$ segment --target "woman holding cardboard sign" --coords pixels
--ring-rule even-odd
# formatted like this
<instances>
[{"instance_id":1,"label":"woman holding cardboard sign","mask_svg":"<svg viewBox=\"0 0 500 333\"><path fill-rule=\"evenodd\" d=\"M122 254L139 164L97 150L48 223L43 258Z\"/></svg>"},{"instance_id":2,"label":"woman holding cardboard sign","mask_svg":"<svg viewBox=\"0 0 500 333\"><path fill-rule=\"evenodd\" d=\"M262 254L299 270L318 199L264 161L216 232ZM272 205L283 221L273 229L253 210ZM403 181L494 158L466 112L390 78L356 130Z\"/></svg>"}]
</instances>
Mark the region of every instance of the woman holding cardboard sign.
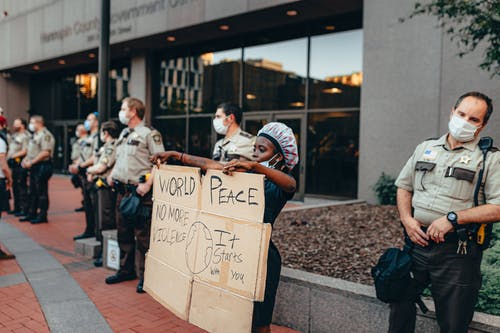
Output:
<instances>
[{"instance_id":1,"label":"woman holding cardboard sign","mask_svg":"<svg viewBox=\"0 0 500 333\"><path fill-rule=\"evenodd\" d=\"M273 122L264 126L258 133L255 143L253 155L253 161L246 161L234 160L224 164L209 159L173 151L169 151L157 154L152 157L152 161L158 164L173 159L177 160L186 165L198 167L205 171L209 169L217 169L229 174L234 171L251 172L265 175L265 202L264 223L274 224L275 220L288 200L292 198L296 189L296 180L288 174L298 162L298 151L293 131L283 123ZM279 283L281 267L281 258L278 250L271 239L267 263L267 275L264 302L255 302L253 317L253 331L258 333L269 332L274 307L277 288Z\"/></svg>"}]
</instances>

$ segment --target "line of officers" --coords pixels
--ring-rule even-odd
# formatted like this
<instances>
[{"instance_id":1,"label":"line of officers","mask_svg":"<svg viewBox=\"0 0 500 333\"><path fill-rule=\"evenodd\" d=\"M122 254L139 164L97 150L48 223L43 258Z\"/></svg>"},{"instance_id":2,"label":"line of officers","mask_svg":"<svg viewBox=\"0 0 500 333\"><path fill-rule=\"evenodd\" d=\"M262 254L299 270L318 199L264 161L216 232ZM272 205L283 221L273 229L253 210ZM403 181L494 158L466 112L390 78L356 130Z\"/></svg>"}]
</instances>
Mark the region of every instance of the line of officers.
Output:
<instances>
[{"instance_id":1,"label":"line of officers","mask_svg":"<svg viewBox=\"0 0 500 333\"><path fill-rule=\"evenodd\" d=\"M106 278L105 283L112 284L139 278L136 292L143 293L145 255L149 247L152 207L151 182L147 182L152 166L150 157L165 150L160 132L144 124L145 108L143 102L135 98L129 97L124 99L118 116L121 123L127 127L120 132L115 121L108 121L102 124L99 131L98 114L90 113L82 125L77 126L76 133L78 140L74 143L71 157L73 162L68 169L73 176L73 184L78 187L81 183L86 221L86 227L82 234L75 236L74 240L93 237L102 242L102 231L116 228L120 255L120 267L117 273ZM250 160L253 149L253 137L240 129L241 113L238 107L231 104L225 104L218 108L214 121L214 127L219 134L226 135L217 144L214 150L214 157L221 161L239 156ZM139 199L139 206L132 215L128 206L132 196ZM93 262L97 267L102 265L102 254ZM99 149L99 139L103 144Z\"/></svg>"},{"instance_id":2,"label":"line of officers","mask_svg":"<svg viewBox=\"0 0 500 333\"><path fill-rule=\"evenodd\" d=\"M53 172L52 158L55 146L55 140L53 135L45 126L44 117L37 115L32 115L28 123L25 119L18 118L13 121L11 134L7 134L7 120L0 115L0 141L0 154L7 152L6 156L9 172L2 172L1 178L6 180L7 184L2 189L2 193L7 193L1 204L3 210L8 210L8 213L20 217L19 221L33 224L48 223L47 215L49 204L48 184ZM13 209L9 210L9 188L12 188L14 205Z\"/></svg>"}]
</instances>

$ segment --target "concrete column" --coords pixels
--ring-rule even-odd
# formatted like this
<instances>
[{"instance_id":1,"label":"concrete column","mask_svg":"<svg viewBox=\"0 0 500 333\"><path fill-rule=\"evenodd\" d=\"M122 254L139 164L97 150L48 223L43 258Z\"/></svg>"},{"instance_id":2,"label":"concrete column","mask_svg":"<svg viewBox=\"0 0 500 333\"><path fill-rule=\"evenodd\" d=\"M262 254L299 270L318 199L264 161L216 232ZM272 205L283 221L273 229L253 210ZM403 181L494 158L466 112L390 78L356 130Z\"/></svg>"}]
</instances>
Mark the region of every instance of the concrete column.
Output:
<instances>
[{"instance_id":1,"label":"concrete column","mask_svg":"<svg viewBox=\"0 0 500 333\"><path fill-rule=\"evenodd\" d=\"M495 100L500 90L500 80L490 78L490 74L481 70L478 66L483 56L482 50L459 59L455 44L449 41L450 37L437 27L437 20L434 16L418 17L403 23L398 23L398 18L407 17L414 6L414 0L380 0L378 1L364 1L364 20L363 24L364 38L363 81L360 118L360 149L358 197L372 203L377 202L372 188L382 172L396 177L418 143L428 138L440 136L446 133L449 113L457 98L467 91L475 90L483 92ZM483 134L493 136L498 147L500 143L500 116L494 112L487 129ZM494 102L494 106L499 107L498 101Z\"/></svg>"},{"instance_id":2,"label":"concrete column","mask_svg":"<svg viewBox=\"0 0 500 333\"><path fill-rule=\"evenodd\" d=\"M147 123L151 123L152 98L151 85L151 77L150 73L151 69L151 59L147 54L142 54L133 56L131 60L131 74L130 78L129 85L130 96L138 98L142 100L146 105L146 114L145 119Z\"/></svg>"},{"instance_id":3,"label":"concrete column","mask_svg":"<svg viewBox=\"0 0 500 333\"><path fill-rule=\"evenodd\" d=\"M2 107L4 111L4 115L8 120L10 124L16 117L28 118L28 110L30 107L30 93L29 78L27 75L15 73L12 73L8 75L0 75L0 107Z\"/></svg>"}]
</instances>

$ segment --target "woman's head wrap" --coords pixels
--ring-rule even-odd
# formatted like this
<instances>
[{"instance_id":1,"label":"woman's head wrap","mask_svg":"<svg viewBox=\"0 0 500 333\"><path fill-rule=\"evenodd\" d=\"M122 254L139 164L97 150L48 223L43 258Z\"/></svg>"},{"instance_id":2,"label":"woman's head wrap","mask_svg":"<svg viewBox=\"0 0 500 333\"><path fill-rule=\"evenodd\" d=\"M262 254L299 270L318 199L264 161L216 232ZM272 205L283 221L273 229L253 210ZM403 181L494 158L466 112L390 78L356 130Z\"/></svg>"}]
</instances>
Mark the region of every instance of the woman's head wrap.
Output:
<instances>
[{"instance_id":1,"label":"woman's head wrap","mask_svg":"<svg viewBox=\"0 0 500 333\"><path fill-rule=\"evenodd\" d=\"M292 170L294 166L298 163L299 159L298 154L298 150L294 134L291 128L282 123L278 122L272 122L267 124L258 132L258 136L261 136L266 138L272 142L276 148L276 150L282 154L284 158L285 164L289 170Z\"/></svg>"}]
</instances>

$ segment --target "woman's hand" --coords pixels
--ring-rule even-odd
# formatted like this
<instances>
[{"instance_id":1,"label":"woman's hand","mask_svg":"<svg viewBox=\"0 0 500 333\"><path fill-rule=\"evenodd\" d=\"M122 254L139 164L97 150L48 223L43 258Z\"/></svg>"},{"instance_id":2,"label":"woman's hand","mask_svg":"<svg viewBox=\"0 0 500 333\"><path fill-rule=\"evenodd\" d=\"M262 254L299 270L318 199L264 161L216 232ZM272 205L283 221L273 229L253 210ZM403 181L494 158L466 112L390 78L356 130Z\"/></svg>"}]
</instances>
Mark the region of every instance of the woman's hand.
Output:
<instances>
[{"instance_id":1,"label":"woman's hand","mask_svg":"<svg viewBox=\"0 0 500 333\"><path fill-rule=\"evenodd\" d=\"M159 164L161 164L167 162L169 158L170 158L177 152L173 151L166 151L164 152L158 153L150 157L150 161L156 165L159 166Z\"/></svg>"},{"instance_id":2,"label":"woman's hand","mask_svg":"<svg viewBox=\"0 0 500 333\"><path fill-rule=\"evenodd\" d=\"M235 159L231 160L231 161L224 165L223 169L223 173L230 175L234 172L243 172L250 171L254 169L257 162L253 161L243 161Z\"/></svg>"}]
</instances>

